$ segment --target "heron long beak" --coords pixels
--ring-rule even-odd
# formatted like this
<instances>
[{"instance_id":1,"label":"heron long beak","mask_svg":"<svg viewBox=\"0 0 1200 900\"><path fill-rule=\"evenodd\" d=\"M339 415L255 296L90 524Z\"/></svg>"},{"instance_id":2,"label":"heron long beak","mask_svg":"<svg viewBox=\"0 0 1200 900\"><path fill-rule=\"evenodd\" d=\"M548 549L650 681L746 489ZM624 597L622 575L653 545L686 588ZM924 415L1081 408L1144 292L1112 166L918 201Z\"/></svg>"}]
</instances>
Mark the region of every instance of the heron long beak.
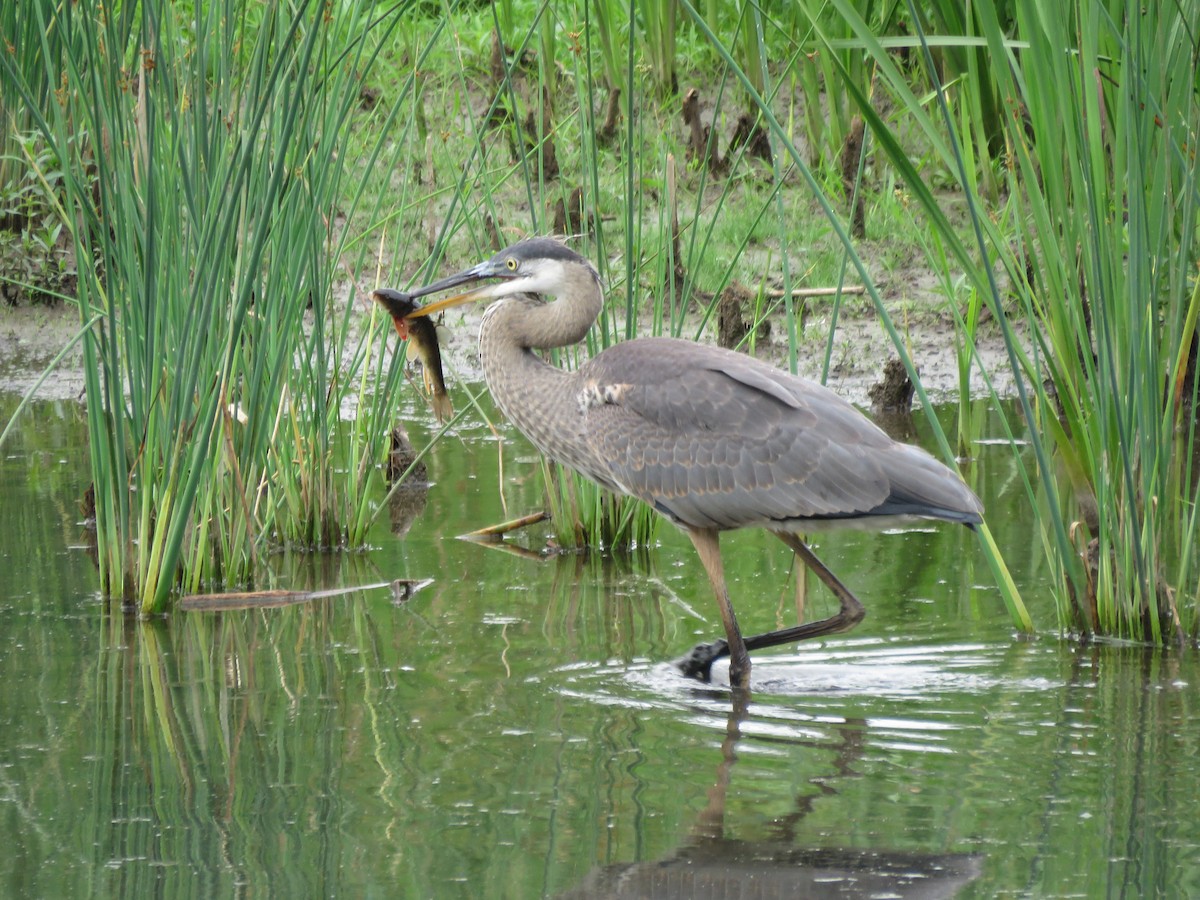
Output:
<instances>
[{"instance_id":1,"label":"heron long beak","mask_svg":"<svg viewBox=\"0 0 1200 900\"><path fill-rule=\"evenodd\" d=\"M410 292L412 298L418 298L469 282L477 281L496 276L488 262L484 262L455 274L451 275Z\"/></svg>"},{"instance_id":2,"label":"heron long beak","mask_svg":"<svg viewBox=\"0 0 1200 900\"><path fill-rule=\"evenodd\" d=\"M487 261L470 268L417 289L408 295L412 298L418 298L456 286L485 279L511 277L507 271L497 272L491 262ZM405 317L408 318L433 315L451 307L492 297L500 285L491 284L467 292L454 295L417 308Z\"/></svg>"},{"instance_id":3,"label":"heron long beak","mask_svg":"<svg viewBox=\"0 0 1200 900\"><path fill-rule=\"evenodd\" d=\"M472 291L451 296L422 306L409 313L405 318L409 318L433 315L452 307L489 298L494 295L497 285L488 285Z\"/></svg>"}]
</instances>

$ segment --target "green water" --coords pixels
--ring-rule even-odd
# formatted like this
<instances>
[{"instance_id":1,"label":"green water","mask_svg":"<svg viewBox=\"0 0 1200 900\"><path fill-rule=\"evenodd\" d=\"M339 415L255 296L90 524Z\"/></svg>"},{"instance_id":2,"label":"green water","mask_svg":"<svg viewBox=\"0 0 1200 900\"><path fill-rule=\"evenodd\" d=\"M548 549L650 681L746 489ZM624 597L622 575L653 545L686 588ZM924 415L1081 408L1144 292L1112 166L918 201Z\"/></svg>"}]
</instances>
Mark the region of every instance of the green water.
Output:
<instances>
[{"instance_id":1,"label":"green water","mask_svg":"<svg viewBox=\"0 0 1200 900\"><path fill-rule=\"evenodd\" d=\"M1200 895L1200 753L1195 656L1113 646L1083 648L1058 638L1040 547L1006 448L983 445L971 477L1041 631L1034 639L1016 639L972 534L956 527L821 536L815 548L867 604L868 618L853 634L756 658L753 701L736 709L724 689L680 681L664 662L721 631L701 568L686 540L666 527L644 557L563 556L538 560L453 539L456 534L540 507L540 474L526 445L511 439L505 451L507 514L499 501L496 445L485 429L466 428L437 448L425 506L401 539L384 516L366 554L271 558L271 587L302 588L433 578L405 604L377 589L281 609L183 614L149 624L125 618L100 602L76 503L87 482L81 409L41 403L0 457L0 896L497 897L659 895L666 896L1179 897ZM787 623L795 601L788 550L762 534L739 534L724 541L732 592L747 632ZM834 605L815 585L808 600L814 616ZM521 540L539 549L547 534L535 530Z\"/></svg>"}]
</instances>

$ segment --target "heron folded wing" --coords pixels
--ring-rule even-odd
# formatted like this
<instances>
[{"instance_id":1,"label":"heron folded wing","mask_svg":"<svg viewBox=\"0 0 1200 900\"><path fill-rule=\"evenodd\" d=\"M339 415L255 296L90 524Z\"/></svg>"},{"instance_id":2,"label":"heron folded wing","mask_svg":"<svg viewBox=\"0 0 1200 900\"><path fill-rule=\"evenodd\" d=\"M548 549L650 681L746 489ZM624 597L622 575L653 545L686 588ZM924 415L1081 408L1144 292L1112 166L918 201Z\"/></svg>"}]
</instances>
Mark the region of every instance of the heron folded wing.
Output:
<instances>
[{"instance_id":1,"label":"heron folded wing","mask_svg":"<svg viewBox=\"0 0 1200 900\"><path fill-rule=\"evenodd\" d=\"M621 391L595 390L592 397L609 396L612 402L594 404L584 411L586 438L609 469L612 481L688 526L728 528L796 519L865 513L885 500L890 490L887 477L868 451L877 441L874 427L854 429L855 420L866 423L860 414L828 392L809 393L783 380L761 381L752 370L748 377L734 377L724 369L688 368L650 382L626 380ZM854 416L848 423L825 421L829 417ZM837 401L830 409L821 409L831 396ZM850 439L835 443L831 435Z\"/></svg>"},{"instance_id":2,"label":"heron folded wing","mask_svg":"<svg viewBox=\"0 0 1200 900\"><path fill-rule=\"evenodd\" d=\"M804 406L801 398L802 394L796 391L789 381L799 381L776 369L765 366L755 359L735 354L728 356L723 354L719 357L714 358L708 367L709 371L718 372L747 388L774 399L788 407L801 410Z\"/></svg>"},{"instance_id":3,"label":"heron folded wing","mask_svg":"<svg viewBox=\"0 0 1200 900\"><path fill-rule=\"evenodd\" d=\"M578 373L586 386L581 393L582 436L591 449L591 458L608 470L608 480L691 526L727 528L781 523L793 528L800 521L916 515L966 522L979 522L982 505L956 474L918 447L897 443L834 391L731 351L668 338L655 338L615 345L597 356Z\"/></svg>"}]
</instances>

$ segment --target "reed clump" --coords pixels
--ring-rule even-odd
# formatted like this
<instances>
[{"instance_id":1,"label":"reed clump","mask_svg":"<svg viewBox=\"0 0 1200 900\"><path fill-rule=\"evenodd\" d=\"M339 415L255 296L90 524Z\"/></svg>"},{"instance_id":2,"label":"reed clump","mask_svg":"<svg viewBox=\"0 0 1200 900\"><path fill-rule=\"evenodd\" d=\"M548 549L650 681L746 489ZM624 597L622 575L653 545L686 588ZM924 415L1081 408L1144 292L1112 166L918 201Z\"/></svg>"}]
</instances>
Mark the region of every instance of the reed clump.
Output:
<instances>
[{"instance_id":1,"label":"reed clump","mask_svg":"<svg viewBox=\"0 0 1200 900\"><path fill-rule=\"evenodd\" d=\"M302 2L295 4L22 4L24 31L42 38L3 59L6 107L18 102L51 152L54 172L34 158L27 160L69 234L79 270L78 300L83 337L89 441L101 579L104 593L137 604L145 614L163 611L179 587L192 591L209 582L243 583L252 580L259 556L271 547L357 544L371 513L367 499L385 450L386 428L371 424L387 411L363 395L354 375L377 356L375 331L353 327L361 312L335 300L349 243L341 204L356 193L347 184L345 125L359 101L363 73L369 70L380 25L349 5ZM361 398L354 426L342 423L343 406Z\"/></svg>"},{"instance_id":2,"label":"reed clump","mask_svg":"<svg viewBox=\"0 0 1200 900\"><path fill-rule=\"evenodd\" d=\"M1061 623L1073 632L1163 643L1196 639L1200 618L1197 606L1196 323L1200 305L1197 229L1200 189L1195 162L1200 100L1192 73L1199 51L1200 11L1186 5L1154 4L1152 8L1089 2L1071 5L974 3L965 19L959 12L926 18L910 3L911 40L881 39L848 0L832 2L875 69L874 84L900 110L886 119L849 71L841 74L880 151L919 205L931 235L931 261L949 283L958 271L971 287L971 303L958 317L967 366L981 309L985 306L1004 336L1023 421L1009 424L1009 435L1021 433L1034 449L1023 480L1052 569ZM935 196L936 183L949 177L962 192L968 208L970 235L952 226ZM930 150L924 171L919 171L904 143L921 134ZM926 34L924 25L958 21L955 33ZM934 102L914 88L927 82ZM904 66L895 55L904 46Z\"/></svg>"}]
</instances>

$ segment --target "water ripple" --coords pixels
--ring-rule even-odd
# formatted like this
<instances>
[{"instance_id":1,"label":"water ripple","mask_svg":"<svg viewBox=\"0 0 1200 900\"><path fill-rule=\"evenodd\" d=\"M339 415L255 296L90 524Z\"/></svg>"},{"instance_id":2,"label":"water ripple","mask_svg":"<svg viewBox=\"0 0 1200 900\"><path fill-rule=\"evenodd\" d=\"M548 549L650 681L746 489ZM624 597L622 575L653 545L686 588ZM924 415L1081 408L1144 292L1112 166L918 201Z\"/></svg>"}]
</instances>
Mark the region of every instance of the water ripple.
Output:
<instances>
[{"instance_id":1,"label":"water ripple","mask_svg":"<svg viewBox=\"0 0 1200 900\"><path fill-rule=\"evenodd\" d=\"M871 746L888 751L950 754L962 749L961 731L979 728L989 717L988 709L1003 703L1010 707L1014 698L1060 689L1063 682L1014 671L1012 643L971 643L919 644L870 639L823 648L809 648L796 654L756 658L754 665L754 688L747 711L737 725L741 737L751 739L750 752L771 754L773 745L825 743L843 739L839 735L847 726L869 732ZM640 661L626 665L578 663L557 669L546 682L562 696L602 706L658 711L688 725L723 734L730 728L732 697L727 682L727 663L714 667L714 684L705 685L682 678L669 663Z\"/></svg>"}]
</instances>

